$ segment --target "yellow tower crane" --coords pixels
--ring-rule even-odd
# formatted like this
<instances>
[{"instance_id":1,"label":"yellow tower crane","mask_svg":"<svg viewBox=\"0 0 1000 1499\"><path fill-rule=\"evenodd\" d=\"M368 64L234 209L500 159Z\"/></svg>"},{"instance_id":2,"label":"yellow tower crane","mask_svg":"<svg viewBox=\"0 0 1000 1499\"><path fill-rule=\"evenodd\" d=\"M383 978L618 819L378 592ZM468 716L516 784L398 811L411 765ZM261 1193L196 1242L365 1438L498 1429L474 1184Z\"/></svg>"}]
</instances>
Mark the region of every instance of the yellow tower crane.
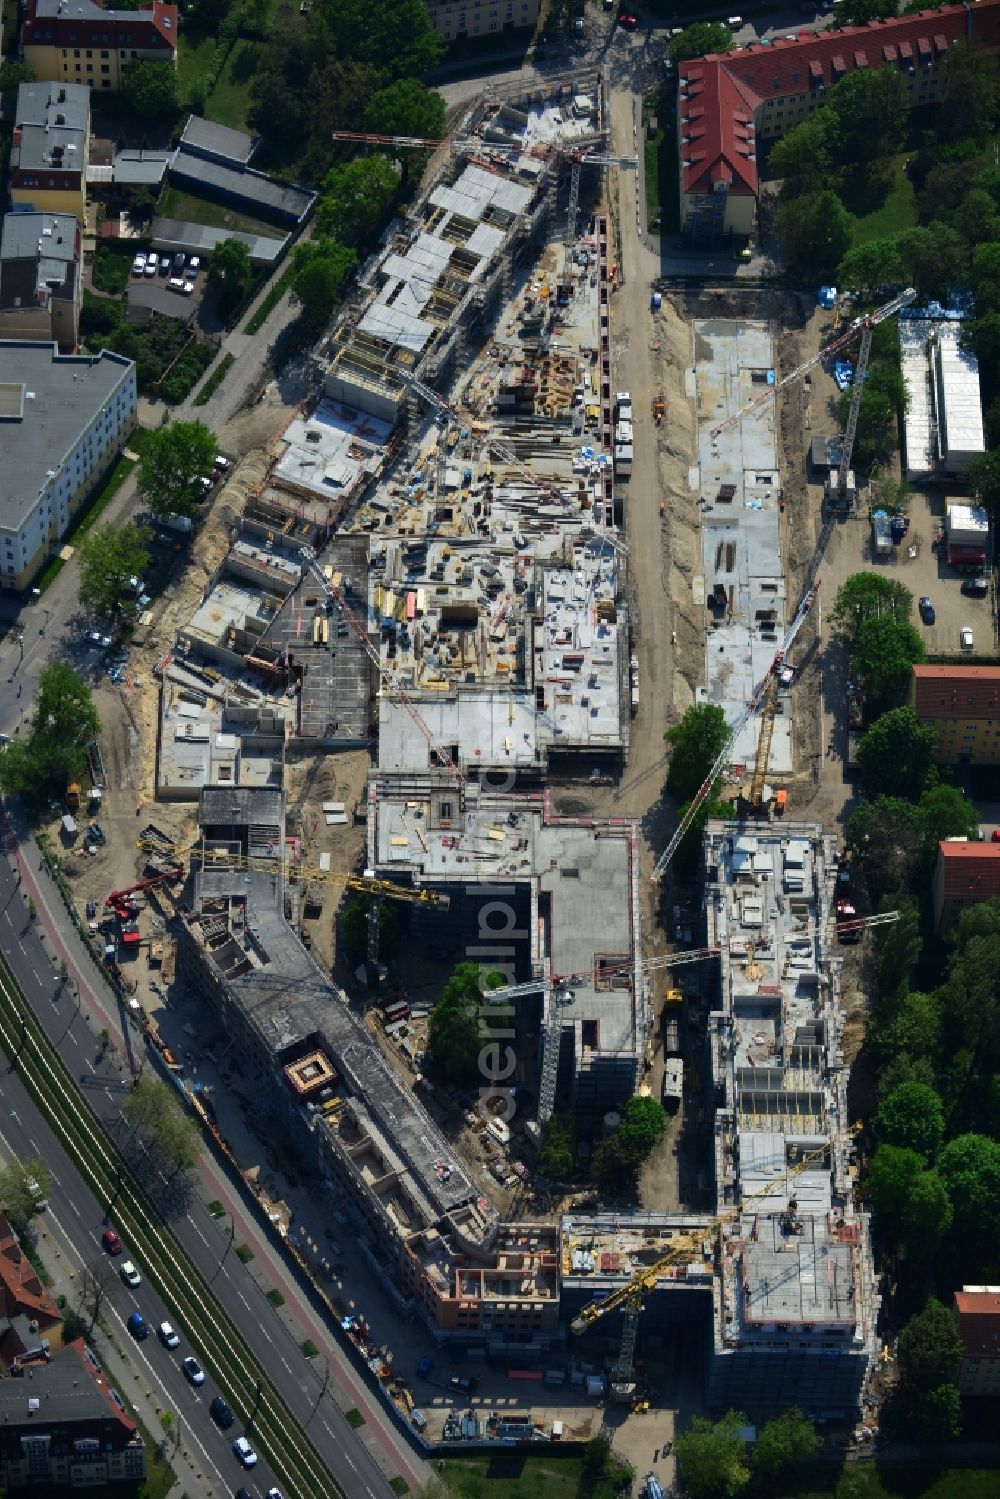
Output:
<instances>
[{"instance_id":1,"label":"yellow tower crane","mask_svg":"<svg viewBox=\"0 0 1000 1499\"><path fill-rule=\"evenodd\" d=\"M619 1309L623 1309L624 1321L618 1358L612 1374L611 1391L613 1400L628 1401L634 1392L634 1354L643 1294L654 1287L663 1274L679 1261L692 1258L707 1239L714 1239L725 1224L745 1212L755 1202L772 1194L777 1181L773 1181L743 1197L741 1201L719 1215L703 1228L675 1240L664 1254L601 1299L585 1305L571 1323L572 1332L580 1336L604 1316ZM827 1141L820 1147L806 1153L797 1161L787 1166L783 1174L786 1181L831 1152L834 1143ZM862 1124L856 1122L844 1134L849 1140L861 1130Z\"/></svg>"}]
</instances>

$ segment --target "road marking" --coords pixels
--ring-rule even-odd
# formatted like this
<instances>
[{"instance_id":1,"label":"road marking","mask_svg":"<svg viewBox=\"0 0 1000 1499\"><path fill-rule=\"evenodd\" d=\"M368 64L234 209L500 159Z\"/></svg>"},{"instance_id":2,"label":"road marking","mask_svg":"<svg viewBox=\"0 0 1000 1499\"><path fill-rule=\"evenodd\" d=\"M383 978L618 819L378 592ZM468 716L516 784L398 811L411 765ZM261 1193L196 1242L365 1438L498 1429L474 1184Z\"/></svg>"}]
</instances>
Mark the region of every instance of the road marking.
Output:
<instances>
[{"instance_id":1,"label":"road marking","mask_svg":"<svg viewBox=\"0 0 1000 1499\"><path fill-rule=\"evenodd\" d=\"M286 1369L290 1374L293 1372L287 1360L282 1355L282 1363Z\"/></svg>"},{"instance_id":2,"label":"road marking","mask_svg":"<svg viewBox=\"0 0 1000 1499\"><path fill-rule=\"evenodd\" d=\"M37 983L41 986L42 981L36 969L32 968L33 973Z\"/></svg>"},{"instance_id":3,"label":"road marking","mask_svg":"<svg viewBox=\"0 0 1000 1499\"><path fill-rule=\"evenodd\" d=\"M346 1452L343 1455L354 1473L357 1471L356 1465ZM324 1424L332 1436L333 1434L332 1430L326 1422Z\"/></svg>"},{"instance_id":4,"label":"road marking","mask_svg":"<svg viewBox=\"0 0 1000 1499\"><path fill-rule=\"evenodd\" d=\"M69 1038L73 1043L74 1045L79 1046L79 1042L74 1032L71 1030L67 1032Z\"/></svg>"},{"instance_id":5,"label":"road marking","mask_svg":"<svg viewBox=\"0 0 1000 1499\"><path fill-rule=\"evenodd\" d=\"M250 1310L250 1305L242 1291L238 1292L239 1298L247 1309Z\"/></svg>"}]
</instances>

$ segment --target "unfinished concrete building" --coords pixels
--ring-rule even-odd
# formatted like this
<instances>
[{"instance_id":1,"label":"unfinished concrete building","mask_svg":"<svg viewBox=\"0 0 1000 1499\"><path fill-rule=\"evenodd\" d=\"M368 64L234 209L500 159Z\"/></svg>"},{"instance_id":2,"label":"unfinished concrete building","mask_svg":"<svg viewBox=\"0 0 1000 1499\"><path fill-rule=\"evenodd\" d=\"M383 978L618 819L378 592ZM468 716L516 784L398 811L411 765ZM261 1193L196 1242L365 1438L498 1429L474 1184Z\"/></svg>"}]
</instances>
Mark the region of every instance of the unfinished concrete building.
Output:
<instances>
[{"instance_id":1,"label":"unfinished concrete building","mask_svg":"<svg viewBox=\"0 0 1000 1499\"><path fill-rule=\"evenodd\" d=\"M472 784L461 790L445 777L378 777L369 789L369 865L396 881L402 876L448 892L447 939L470 960L501 973L512 983L544 975L573 975L572 1002L559 1011L558 1104L592 1120L631 1097L640 1083L650 1025L650 997L635 985L633 968L640 954L638 824L629 819L599 820L555 816L548 794L508 796ZM513 1026L521 1042L516 1082L533 1094L538 1088L540 992L518 1001ZM422 909L412 914L425 935L441 931L444 919Z\"/></svg>"},{"instance_id":2,"label":"unfinished concrete building","mask_svg":"<svg viewBox=\"0 0 1000 1499\"><path fill-rule=\"evenodd\" d=\"M834 928L835 840L815 824L755 825L709 822L705 835L707 942L721 947L719 1005L709 1018L708 1036L717 1105L715 1125L717 1211L748 1204L724 1223L719 1271L713 1290L713 1341L709 1388L713 1404L753 1410L798 1405L813 1413L853 1415L877 1349L877 1296L867 1214L855 1207L856 1176L846 1106L847 1069L842 1050L843 1015Z\"/></svg>"}]
</instances>

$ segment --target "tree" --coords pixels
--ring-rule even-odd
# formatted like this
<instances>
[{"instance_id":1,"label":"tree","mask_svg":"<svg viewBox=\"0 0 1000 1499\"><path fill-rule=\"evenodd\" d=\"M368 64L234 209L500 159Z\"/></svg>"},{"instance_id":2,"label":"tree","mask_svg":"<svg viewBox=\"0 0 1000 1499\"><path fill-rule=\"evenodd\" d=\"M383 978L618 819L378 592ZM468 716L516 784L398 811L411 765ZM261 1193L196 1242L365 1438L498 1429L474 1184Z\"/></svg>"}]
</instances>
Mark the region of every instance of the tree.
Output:
<instances>
[{"instance_id":1,"label":"tree","mask_svg":"<svg viewBox=\"0 0 1000 1499\"><path fill-rule=\"evenodd\" d=\"M882 1143L872 1159L865 1184L865 1193L871 1200L877 1227L886 1239L904 1248L921 1250L931 1236L939 1241L950 1225L951 1217L947 1194L935 1185L936 1173L925 1170L923 1158L916 1151ZM938 1213L937 1221L926 1220L923 1216L930 1207Z\"/></svg>"},{"instance_id":2,"label":"tree","mask_svg":"<svg viewBox=\"0 0 1000 1499\"><path fill-rule=\"evenodd\" d=\"M174 1173L183 1172L194 1166L201 1152L201 1138L195 1121L183 1108L176 1093L166 1083L151 1079L140 1079L126 1099L122 1110L126 1118Z\"/></svg>"},{"instance_id":3,"label":"tree","mask_svg":"<svg viewBox=\"0 0 1000 1499\"><path fill-rule=\"evenodd\" d=\"M86 769L86 748L100 732L100 724L90 691L73 670L63 662L54 661L41 670L34 709L27 733L8 744L0 754L0 786L9 793L24 797L29 803L38 804L57 796L61 799L70 780L79 780Z\"/></svg>"},{"instance_id":4,"label":"tree","mask_svg":"<svg viewBox=\"0 0 1000 1499\"><path fill-rule=\"evenodd\" d=\"M662 1106L653 1098L637 1096L630 1099L625 1105L617 1133L620 1144L630 1153L644 1160L650 1154L665 1132L666 1120Z\"/></svg>"},{"instance_id":5,"label":"tree","mask_svg":"<svg viewBox=\"0 0 1000 1499\"><path fill-rule=\"evenodd\" d=\"M216 449L216 437L201 421L177 422L148 433L138 471L138 491L153 512L159 515L167 514L192 515L205 497L201 477L210 473Z\"/></svg>"},{"instance_id":6,"label":"tree","mask_svg":"<svg viewBox=\"0 0 1000 1499\"><path fill-rule=\"evenodd\" d=\"M317 209L317 223L319 228L343 244L366 246L374 239L385 221L399 185L399 175L390 161L383 155L377 153L368 157L359 157L348 163L332 168L325 178Z\"/></svg>"},{"instance_id":7,"label":"tree","mask_svg":"<svg viewBox=\"0 0 1000 1499\"><path fill-rule=\"evenodd\" d=\"M156 212L156 197L149 187L141 186L135 188L130 192L128 202L128 217L134 223L146 226L150 224Z\"/></svg>"},{"instance_id":8,"label":"tree","mask_svg":"<svg viewBox=\"0 0 1000 1499\"><path fill-rule=\"evenodd\" d=\"M839 284L857 289L864 298L872 297L882 288L900 286L904 284L905 272L901 255L895 237L871 240L849 249L841 261L838 273Z\"/></svg>"},{"instance_id":9,"label":"tree","mask_svg":"<svg viewBox=\"0 0 1000 1499\"><path fill-rule=\"evenodd\" d=\"M1000 1223L1000 1143L983 1135L968 1132L948 1142L940 1153L938 1169L948 1191L953 1208L956 1235L970 1251L994 1243Z\"/></svg>"},{"instance_id":10,"label":"tree","mask_svg":"<svg viewBox=\"0 0 1000 1499\"><path fill-rule=\"evenodd\" d=\"M641 1165L641 1159L636 1153L623 1144L617 1133L599 1142L591 1156L591 1178L595 1185L614 1195L634 1191Z\"/></svg>"},{"instance_id":11,"label":"tree","mask_svg":"<svg viewBox=\"0 0 1000 1499\"><path fill-rule=\"evenodd\" d=\"M932 852L936 852L937 846L943 839L955 837L978 838L979 815L975 806L958 787L938 783L925 791L920 800L919 809L926 848Z\"/></svg>"},{"instance_id":12,"label":"tree","mask_svg":"<svg viewBox=\"0 0 1000 1499\"><path fill-rule=\"evenodd\" d=\"M978 455L971 460L968 472L969 483L974 497L989 513L994 525L1000 524L1000 446L986 453Z\"/></svg>"},{"instance_id":13,"label":"tree","mask_svg":"<svg viewBox=\"0 0 1000 1499\"><path fill-rule=\"evenodd\" d=\"M346 908L341 919L341 934L348 964L354 969L365 960L368 947L369 913L372 897L366 895L353 899ZM395 906L388 899L379 902L378 943L380 961L390 961L398 953L399 929L398 914Z\"/></svg>"},{"instance_id":14,"label":"tree","mask_svg":"<svg viewBox=\"0 0 1000 1499\"><path fill-rule=\"evenodd\" d=\"M85 535L76 550L80 573L79 598L83 606L101 615L113 615L118 608L130 578L142 576L149 562L149 530L130 522L123 525L110 524L96 527Z\"/></svg>"},{"instance_id":15,"label":"tree","mask_svg":"<svg viewBox=\"0 0 1000 1499\"><path fill-rule=\"evenodd\" d=\"M876 1121L879 1134L889 1144L916 1152L927 1165L935 1160L944 1135L944 1113L940 1097L932 1088L918 1083L907 1083L896 1088L882 1103Z\"/></svg>"},{"instance_id":16,"label":"tree","mask_svg":"<svg viewBox=\"0 0 1000 1499\"><path fill-rule=\"evenodd\" d=\"M208 282L215 293L222 316L226 320L241 305L248 295L253 284L254 274L248 248L243 241L228 237L213 248L208 259L207 272Z\"/></svg>"},{"instance_id":17,"label":"tree","mask_svg":"<svg viewBox=\"0 0 1000 1499\"><path fill-rule=\"evenodd\" d=\"M1000 99L996 60L978 47L960 42L949 48L942 61L944 77L940 126L943 134L951 140L971 138L982 144L993 133Z\"/></svg>"},{"instance_id":18,"label":"tree","mask_svg":"<svg viewBox=\"0 0 1000 1499\"><path fill-rule=\"evenodd\" d=\"M917 802L933 772L937 735L934 726L922 726L913 709L907 706L891 710L878 718L862 737L858 747L858 761L869 796L896 795Z\"/></svg>"},{"instance_id":19,"label":"tree","mask_svg":"<svg viewBox=\"0 0 1000 1499\"><path fill-rule=\"evenodd\" d=\"M685 1492L693 1499L733 1499L745 1489L750 1479L746 1440L741 1432L748 1422L742 1413L731 1411L718 1421L713 1422L704 1417L694 1417L689 1428L676 1436L673 1447Z\"/></svg>"},{"instance_id":20,"label":"tree","mask_svg":"<svg viewBox=\"0 0 1000 1499\"><path fill-rule=\"evenodd\" d=\"M896 16L898 12L898 0L837 0L834 10L835 25L839 28L849 26L862 26L873 20L878 20Z\"/></svg>"},{"instance_id":21,"label":"tree","mask_svg":"<svg viewBox=\"0 0 1000 1499\"><path fill-rule=\"evenodd\" d=\"M839 144L837 116L828 108L821 108L774 143L771 148L768 160L771 175L784 181L786 188L796 193L830 185ZM855 286L857 281L849 281L850 285Z\"/></svg>"},{"instance_id":22,"label":"tree","mask_svg":"<svg viewBox=\"0 0 1000 1499\"><path fill-rule=\"evenodd\" d=\"M0 67L0 98L6 111L15 102L17 89L23 83L29 83L35 81L35 76L32 70L24 64L16 61L4 61Z\"/></svg>"},{"instance_id":23,"label":"tree","mask_svg":"<svg viewBox=\"0 0 1000 1499\"><path fill-rule=\"evenodd\" d=\"M958 233L948 225L936 220L929 225L910 228L897 236L896 240L907 274L907 280L916 288L921 305L931 298L947 298L948 289L966 278L967 253L965 245Z\"/></svg>"},{"instance_id":24,"label":"tree","mask_svg":"<svg viewBox=\"0 0 1000 1499\"><path fill-rule=\"evenodd\" d=\"M672 749L666 787L680 801L688 801L701 786L730 735L723 710L715 704L697 703L687 709L679 723L664 733L664 739Z\"/></svg>"},{"instance_id":25,"label":"tree","mask_svg":"<svg viewBox=\"0 0 1000 1499\"><path fill-rule=\"evenodd\" d=\"M372 95L364 112L364 130L380 134L410 136L423 139L441 140L445 133L445 106L441 95L413 78L401 79ZM411 151L402 150L403 182L410 181Z\"/></svg>"},{"instance_id":26,"label":"tree","mask_svg":"<svg viewBox=\"0 0 1000 1499\"><path fill-rule=\"evenodd\" d=\"M853 651L859 628L868 620L889 617L902 622L910 619L914 595L904 585L872 570L852 574L839 589L828 619L833 633Z\"/></svg>"},{"instance_id":27,"label":"tree","mask_svg":"<svg viewBox=\"0 0 1000 1499\"><path fill-rule=\"evenodd\" d=\"M903 148L909 113L909 99L905 82L900 72L890 68L869 69L859 68L845 75L830 91L829 106L837 117L839 127L840 157L843 163L862 164L891 158Z\"/></svg>"},{"instance_id":28,"label":"tree","mask_svg":"<svg viewBox=\"0 0 1000 1499\"><path fill-rule=\"evenodd\" d=\"M962 1359L962 1344L954 1319L949 1310L938 1300L931 1297L920 1312L914 1315L900 1332L898 1342L899 1377L916 1394L925 1394L943 1384L952 1383L957 1379Z\"/></svg>"},{"instance_id":29,"label":"tree","mask_svg":"<svg viewBox=\"0 0 1000 1499\"><path fill-rule=\"evenodd\" d=\"M924 658L924 647L922 639L912 624L888 618L866 620L858 629L852 651L852 665L863 681L869 700L869 712L884 712L900 704L908 695L912 664L921 662Z\"/></svg>"},{"instance_id":30,"label":"tree","mask_svg":"<svg viewBox=\"0 0 1000 1499\"><path fill-rule=\"evenodd\" d=\"M852 236L851 217L838 196L830 189L782 202L778 210L776 228L783 255L790 266L806 274L817 276L833 272L849 248Z\"/></svg>"},{"instance_id":31,"label":"tree","mask_svg":"<svg viewBox=\"0 0 1000 1499\"><path fill-rule=\"evenodd\" d=\"M750 1454L750 1465L755 1484L768 1485L768 1492L775 1492L775 1486L790 1466L810 1458L822 1445L813 1423L806 1418L798 1408L791 1408L779 1417L764 1424L759 1431Z\"/></svg>"},{"instance_id":32,"label":"tree","mask_svg":"<svg viewBox=\"0 0 1000 1499\"><path fill-rule=\"evenodd\" d=\"M147 61L133 61L125 72L122 85L122 90L128 102L137 115L146 120L171 120L177 114L180 102L177 72L171 62Z\"/></svg>"},{"instance_id":33,"label":"tree","mask_svg":"<svg viewBox=\"0 0 1000 1499\"><path fill-rule=\"evenodd\" d=\"M877 929L873 934L875 941L876 964L880 995L885 998L904 984L919 959L923 944L923 918L918 904L912 900L901 900L894 894L889 900L883 895L879 910L890 909L890 901L898 910L899 919L891 925Z\"/></svg>"},{"instance_id":34,"label":"tree","mask_svg":"<svg viewBox=\"0 0 1000 1499\"><path fill-rule=\"evenodd\" d=\"M712 54L726 53L735 46L732 31L720 21L699 21L688 26L670 43L670 56L675 66L684 61Z\"/></svg>"},{"instance_id":35,"label":"tree","mask_svg":"<svg viewBox=\"0 0 1000 1499\"><path fill-rule=\"evenodd\" d=\"M909 1431L918 1430L924 1442L955 1440L961 1433L961 1399L959 1390L955 1384L943 1384L927 1392L911 1405Z\"/></svg>"},{"instance_id":36,"label":"tree","mask_svg":"<svg viewBox=\"0 0 1000 1499\"><path fill-rule=\"evenodd\" d=\"M541 1147L538 1160L539 1173L550 1180L565 1181L572 1177L575 1161L574 1145L576 1121L574 1115L553 1115L543 1125Z\"/></svg>"},{"instance_id":37,"label":"tree","mask_svg":"<svg viewBox=\"0 0 1000 1499\"><path fill-rule=\"evenodd\" d=\"M416 76L423 73L441 58L443 45L430 22L427 11L421 0L337 0L336 4L323 7L310 36L313 41L321 30L329 40L336 55L381 69L393 79Z\"/></svg>"},{"instance_id":38,"label":"tree","mask_svg":"<svg viewBox=\"0 0 1000 1499\"><path fill-rule=\"evenodd\" d=\"M52 1174L42 1157L31 1157L23 1161L11 1160L0 1171L0 1206L16 1229L22 1230L44 1202L52 1186Z\"/></svg>"},{"instance_id":39,"label":"tree","mask_svg":"<svg viewBox=\"0 0 1000 1499\"><path fill-rule=\"evenodd\" d=\"M498 973L488 973L484 978L478 963L464 962L456 967L444 988L441 999L431 1012L428 1023L429 1046L435 1062L451 1082L472 1083L479 1074L480 1055L489 1038L489 1032L480 1028L484 991L500 986L502 979Z\"/></svg>"},{"instance_id":40,"label":"tree","mask_svg":"<svg viewBox=\"0 0 1000 1499\"><path fill-rule=\"evenodd\" d=\"M84 1266L80 1282L80 1313L89 1313L89 1331L92 1332L99 1319L104 1300L114 1280L113 1272L107 1262L98 1260L93 1266Z\"/></svg>"},{"instance_id":41,"label":"tree","mask_svg":"<svg viewBox=\"0 0 1000 1499\"><path fill-rule=\"evenodd\" d=\"M293 252L293 272L292 291L301 305L303 319L315 329L329 322L339 301L346 281L356 268L358 262L356 253L342 245L313 240L295 246Z\"/></svg>"}]
</instances>

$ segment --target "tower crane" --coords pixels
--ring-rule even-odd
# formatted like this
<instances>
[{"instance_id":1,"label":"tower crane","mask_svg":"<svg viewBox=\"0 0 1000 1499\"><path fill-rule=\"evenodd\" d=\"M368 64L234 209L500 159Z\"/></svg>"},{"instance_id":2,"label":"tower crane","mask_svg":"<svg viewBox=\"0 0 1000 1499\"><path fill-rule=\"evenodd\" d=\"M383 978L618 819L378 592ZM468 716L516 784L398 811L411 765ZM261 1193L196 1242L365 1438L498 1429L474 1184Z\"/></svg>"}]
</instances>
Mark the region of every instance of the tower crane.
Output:
<instances>
[{"instance_id":1,"label":"tower crane","mask_svg":"<svg viewBox=\"0 0 1000 1499\"><path fill-rule=\"evenodd\" d=\"M830 356L837 352L861 334L861 342L856 363L850 408L841 453L841 461L837 489L838 503L843 503L847 487L847 476L852 458L865 377L867 372L874 329L915 300L917 293L911 286L869 313L862 314L851 322L846 330L808 359L749 401L739 410L711 429L710 436L715 438L766 406L780 391L795 383Z\"/></svg>"},{"instance_id":2,"label":"tower crane","mask_svg":"<svg viewBox=\"0 0 1000 1499\"><path fill-rule=\"evenodd\" d=\"M715 782L728 762L734 746L743 730L759 710L772 689L772 683L780 682L780 672L789 651L811 610L818 593L819 583L807 587L799 603L790 625L765 675L754 689L749 700L738 716L724 745L687 809L665 850L655 865L652 876L653 882L658 882L709 795Z\"/></svg>"},{"instance_id":3,"label":"tower crane","mask_svg":"<svg viewBox=\"0 0 1000 1499\"><path fill-rule=\"evenodd\" d=\"M442 892L432 889L403 886L374 875L359 875L336 871L321 870L286 860L249 856L223 849L207 848L200 843L183 847L141 837L137 841L137 848L174 858L186 855L206 868L214 866L231 866L244 870L282 876L287 881L339 885L351 890L420 905L448 908L451 899ZM146 885L159 883L168 878L177 878L177 871L173 870L147 881ZM128 895L127 890L112 895ZM133 890L144 887L134 886Z\"/></svg>"},{"instance_id":4,"label":"tower crane","mask_svg":"<svg viewBox=\"0 0 1000 1499\"><path fill-rule=\"evenodd\" d=\"M634 1352L643 1293L655 1287L657 1280L680 1260L691 1257L708 1238L714 1239L726 1223L741 1215L756 1202L774 1193L776 1183L772 1180L717 1216L706 1227L677 1238L665 1253L601 1299L585 1305L571 1323L572 1332L580 1336L605 1315L621 1308L624 1313L624 1323L618 1358L612 1374L612 1396L621 1399L628 1399L634 1372ZM786 1166L783 1174L786 1181L833 1151L835 1142L830 1139L820 1147L804 1154L798 1161ZM851 1140L863 1127L857 1122L843 1133Z\"/></svg>"},{"instance_id":5,"label":"tower crane","mask_svg":"<svg viewBox=\"0 0 1000 1499\"><path fill-rule=\"evenodd\" d=\"M541 142L534 146L519 142L488 142L474 136L455 136L443 139L431 139L402 135L391 135L360 132L334 131L331 138L336 141L405 148L434 150L446 145L456 154L488 154L514 156L528 155L543 159L555 156L568 160L571 167L570 193L567 216L567 235L570 240L575 235L581 173L584 166L611 167L626 170L637 170L639 161L636 156L607 154L569 145Z\"/></svg>"},{"instance_id":6,"label":"tower crane","mask_svg":"<svg viewBox=\"0 0 1000 1499\"><path fill-rule=\"evenodd\" d=\"M562 487L552 481L537 475L520 463L513 448L501 439L486 436L485 443L492 455L500 459L532 487L552 494L561 505L568 508L571 504ZM472 426L473 418L443 397L439 393L415 376L403 370L395 372L414 394L441 414L461 423ZM620 557L628 556L628 546L610 529L601 534L601 540L605 540Z\"/></svg>"},{"instance_id":7,"label":"tower crane","mask_svg":"<svg viewBox=\"0 0 1000 1499\"><path fill-rule=\"evenodd\" d=\"M750 942L679 951L634 964L626 962L568 975L549 974L537 979L488 991L483 995L486 1007L506 1004L515 999L541 993L543 997L542 1033L542 1059L537 1117L543 1124L554 1112L561 1036L561 1011L575 1002L575 986L609 981L635 973L640 977L656 971L708 960L727 952L735 958L752 959L756 943ZM899 911L891 911L867 917L836 922L835 929L839 940L848 940L868 929L891 924L899 920Z\"/></svg>"},{"instance_id":8,"label":"tower crane","mask_svg":"<svg viewBox=\"0 0 1000 1499\"><path fill-rule=\"evenodd\" d=\"M764 695L753 773L746 799L750 808L756 811L762 807L765 781L769 761L771 744L780 688L780 676L776 673L771 673Z\"/></svg>"}]
</instances>

